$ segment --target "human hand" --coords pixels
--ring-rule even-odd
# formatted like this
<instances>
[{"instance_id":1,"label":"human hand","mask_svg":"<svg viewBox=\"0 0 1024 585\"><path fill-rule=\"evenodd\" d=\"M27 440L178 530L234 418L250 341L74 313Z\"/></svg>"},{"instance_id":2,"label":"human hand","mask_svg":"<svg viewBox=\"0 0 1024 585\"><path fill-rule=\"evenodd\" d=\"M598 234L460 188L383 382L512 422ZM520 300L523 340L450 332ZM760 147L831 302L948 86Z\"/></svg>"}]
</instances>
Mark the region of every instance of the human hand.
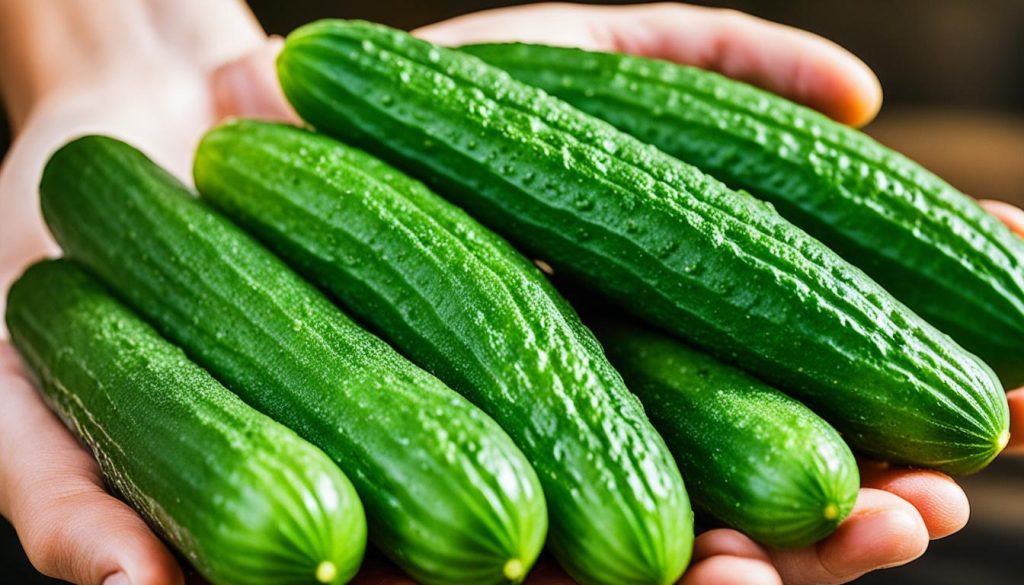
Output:
<instances>
[{"instance_id":1,"label":"human hand","mask_svg":"<svg viewBox=\"0 0 1024 585\"><path fill-rule=\"evenodd\" d=\"M225 3L175 7L175 15L201 14L212 30L192 30L191 36L155 34L159 46L146 46L144 67L130 47L113 66L46 90L14 121L17 139L0 173L0 217L6 218L0 246L0 285L4 288L23 265L53 249L38 214L34 191L47 153L71 136L86 132L103 132L127 139L187 180L192 151L201 132L227 114L291 119L273 78L273 48L240 4ZM837 47L817 37L733 13L679 6L657 6L622 8L536 6L480 13L422 29L419 34L442 43L511 39L579 45L591 48L629 51L701 65L752 82L818 108L847 123L863 124L873 116L881 100L877 82L864 65ZM0 453L29 453L31 457L4 457L0 464L0 512L13 520L33 562L46 573L86 585L100 584L108 577L122 572L135 585L178 583L182 577L169 553L130 509L103 493L94 463L32 392L7 348L0 385L3 417L0 421ZM959 529L967 517L967 503L958 487L940 474L894 470L865 475L865 486L853 515L833 537L814 547L797 551L767 551L732 530L711 531L698 538L693 565L683 582L690 585L709 583L843 582L871 569L909 561L923 552L929 536L939 537ZM370 562L356 583L402 582L387 564ZM552 585L566 581L549 562L531 577L532 585Z\"/></svg>"},{"instance_id":2,"label":"human hand","mask_svg":"<svg viewBox=\"0 0 1024 585\"><path fill-rule=\"evenodd\" d=\"M107 6L108 0L41 0L37 2L0 2L0 83L16 137L0 171L0 289L5 292L13 279L27 264L56 250L43 224L36 195L41 171L49 153L74 136L92 132L115 135L137 145L187 182L195 146L204 130L226 115L288 118L291 114L281 99L271 63L278 43L269 40L241 2L196 0L169 2L158 0ZM32 564L47 575L82 585L170 585L184 582L176 559L130 507L106 493L97 464L45 405L28 380L15 353L4 340L0 322L0 514L12 522ZM66 56L66 61L53 59L54 54Z\"/></svg>"}]
</instances>

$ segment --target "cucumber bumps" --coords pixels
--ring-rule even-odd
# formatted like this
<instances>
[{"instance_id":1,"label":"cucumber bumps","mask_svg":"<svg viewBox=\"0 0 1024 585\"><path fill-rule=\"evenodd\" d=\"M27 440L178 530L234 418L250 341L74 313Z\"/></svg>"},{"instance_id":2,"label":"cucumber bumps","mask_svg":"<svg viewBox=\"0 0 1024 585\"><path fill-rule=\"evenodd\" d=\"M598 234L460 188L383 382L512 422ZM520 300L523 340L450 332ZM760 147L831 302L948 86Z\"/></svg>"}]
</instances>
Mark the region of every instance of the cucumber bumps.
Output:
<instances>
[{"instance_id":1,"label":"cucumber bumps","mask_svg":"<svg viewBox=\"0 0 1024 585\"><path fill-rule=\"evenodd\" d=\"M599 322L595 328L613 364L622 374L631 390L639 397L679 463L696 506L764 544L782 547L804 547L830 534L853 509L860 485L858 469L853 455L838 433L804 405L746 374L664 335L619 323Z\"/></svg>"},{"instance_id":2,"label":"cucumber bumps","mask_svg":"<svg viewBox=\"0 0 1024 585\"><path fill-rule=\"evenodd\" d=\"M891 297L886 291L823 245L750 196L730 190L716 180L468 54L431 45L402 32L362 22L326 21L305 26L291 34L277 62L283 89L299 114L316 128L360 145L423 179L486 224L559 269L567 271L647 319L749 369L810 405L864 454L890 461L935 467L953 473L977 471L997 454L1008 440L1008 407L999 382L986 366Z\"/></svg>"},{"instance_id":3,"label":"cucumber bumps","mask_svg":"<svg viewBox=\"0 0 1024 585\"><path fill-rule=\"evenodd\" d=\"M292 127L241 121L211 131L200 144L195 167L196 184L202 196L287 259L302 273L328 290L404 352L489 413L508 431L537 471L547 499L551 525L549 543L562 565L581 583L673 583L686 566L692 542L692 516L683 483L668 450L587 329L536 267L500 238L414 180L373 157L329 138Z\"/></svg>"},{"instance_id":4,"label":"cucumber bumps","mask_svg":"<svg viewBox=\"0 0 1024 585\"><path fill-rule=\"evenodd\" d=\"M517 79L535 85L738 188L742 188L772 203L783 216L819 239L884 286L894 296L993 367L1006 387L1024 385L1024 242L965 195L909 159L881 145L864 134L778 96L709 71L646 58L535 45L503 44L471 46L462 48L509 72Z\"/></svg>"},{"instance_id":5,"label":"cucumber bumps","mask_svg":"<svg viewBox=\"0 0 1024 585\"><path fill-rule=\"evenodd\" d=\"M45 219L67 254L85 265L140 314L245 401L288 426L331 456L352 480L366 510L370 538L416 580L427 584L520 582L538 555L547 529L545 504L535 472L507 435L483 412L346 317L331 302L238 228L194 198L187 189L135 149L111 138L83 137L62 147L47 164L40 189Z\"/></svg>"},{"instance_id":6,"label":"cucumber bumps","mask_svg":"<svg viewBox=\"0 0 1024 585\"><path fill-rule=\"evenodd\" d=\"M366 525L362 507L351 484L326 455L279 424L251 409L116 300L79 268L65 261L46 261L31 267L11 288L6 318L12 339L50 405L93 452L109 484L127 500L214 585L278 585L337 584L347 582L357 571L365 547Z\"/></svg>"}]
</instances>

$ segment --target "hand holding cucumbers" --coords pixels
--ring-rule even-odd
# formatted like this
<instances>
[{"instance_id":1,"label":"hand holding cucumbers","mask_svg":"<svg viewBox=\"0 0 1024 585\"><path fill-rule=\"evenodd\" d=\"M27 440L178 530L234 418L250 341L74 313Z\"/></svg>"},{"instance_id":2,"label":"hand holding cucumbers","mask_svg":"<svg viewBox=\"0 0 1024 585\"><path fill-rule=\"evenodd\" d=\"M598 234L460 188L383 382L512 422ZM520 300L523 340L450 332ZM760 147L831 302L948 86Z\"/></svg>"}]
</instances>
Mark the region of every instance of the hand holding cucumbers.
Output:
<instances>
[{"instance_id":1,"label":"hand holding cucumbers","mask_svg":"<svg viewBox=\"0 0 1024 585\"><path fill-rule=\"evenodd\" d=\"M350 309L357 315L363 310L367 310L359 302L358 297L352 298L348 298L348 296L342 292L338 292L335 297L336 301ZM503 577L508 579L515 580L521 576L518 571L509 569L510 565L506 562L501 571ZM400 350L408 353L410 357L416 359L417 353L414 346L405 344L398 344ZM359 316L367 323L376 325L373 318L374 316L373 312L368 312ZM697 579L700 574L703 567L702 565L696 568L690 574L690 579ZM464 384L460 390L464 393L471 393L476 389L468 384ZM700 497L691 492L690 496L693 497L695 502L703 509L707 509L709 508L700 502ZM759 534L759 538L766 542L771 542L773 537L763 534ZM426 341L436 343L443 343L442 338L436 338L431 337ZM289 255L286 250L279 250L286 259L289 259ZM327 289L331 289L330 283L326 282L322 285ZM751 527L749 530L752 534L758 534L757 530ZM597 582L592 579L588 581L586 576L584 576L584 582ZM678 378L667 380L666 381L669 385ZM739 526L740 525L733 520L729 522L735 526ZM225 188L229 191L227 192L230 196L230 185L226 185ZM510 363L514 366L515 362L514 357ZM792 541L791 544L799 544L799 541ZM514 429L506 428L511 434ZM302 266L296 264L296 268L302 269ZM409 323L415 327L415 320ZM324 577L328 573L321 573L321 577ZM389 337L391 335L385 332L385 337ZM670 431L662 430L663 433L667 434ZM724 514L720 512L719 514L714 514L717 515L724 516ZM429 238L429 232L426 232L427 238ZM810 537L812 540L817 538L815 535L814 537ZM508 425L507 419L503 424ZM503 422L499 416L499 422ZM328 569L324 569L324 572L328 572ZM578 570L573 573L580 573ZM302 164L301 160L297 163ZM784 561L781 565L785 566ZM457 365L452 367L457 368ZM828 514L824 514L826 517ZM677 458L679 457L677 453Z\"/></svg>"}]
</instances>

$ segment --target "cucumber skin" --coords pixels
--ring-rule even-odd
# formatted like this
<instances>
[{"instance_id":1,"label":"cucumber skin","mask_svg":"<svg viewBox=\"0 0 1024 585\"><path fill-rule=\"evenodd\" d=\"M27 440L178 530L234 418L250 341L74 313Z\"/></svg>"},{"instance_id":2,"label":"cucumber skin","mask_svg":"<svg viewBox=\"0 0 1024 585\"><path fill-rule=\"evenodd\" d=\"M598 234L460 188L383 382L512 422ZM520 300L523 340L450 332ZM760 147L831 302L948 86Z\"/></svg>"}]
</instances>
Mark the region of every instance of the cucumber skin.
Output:
<instances>
[{"instance_id":1,"label":"cucumber skin","mask_svg":"<svg viewBox=\"0 0 1024 585\"><path fill-rule=\"evenodd\" d=\"M333 562L336 573L330 584L346 583L357 571L365 549L366 529L364 513L353 486L326 455L274 421L251 409L113 298L82 270L67 261L44 261L29 268L11 288L6 316L13 343L34 375L48 403L93 452L107 481L125 498L214 585L296 585L313 583L321 561Z\"/></svg>"},{"instance_id":2,"label":"cucumber skin","mask_svg":"<svg viewBox=\"0 0 1024 585\"><path fill-rule=\"evenodd\" d=\"M44 217L66 253L86 266L129 304L245 401L282 423L325 451L349 475L366 509L370 538L419 583L501 583L506 562L517 559L528 570L540 552L547 526L544 501L535 473L505 433L470 403L355 324L312 287L234 225L191 196L186 188L132 147L111 139L96 136L78 139L56 152L45 169L41 189Z\"/></svg>"},{"instance_id":3,"label":"cucumber skin","mask_svg":"<svg viewBox=\"0 0 1024 585\"><path fill-rule=\"evenodd\" d=\"M860 485L859 472L853 454L835 430L805 406L739 370L661 334L621 323L603 322L594 327L610 359L642 403L676 457L692 495L695 506L766 545L791 548L808 546L830 534L854 508Z\"/></svg>"},{"instance_id":4,"label":"cucumber skin","mask_svg":"<svg viewBox=\"0 0 1024 585\"><path fill-rule=\"evenodd\" d=\"M326 137L292 127L240 121L211 131L200 144L195 165L195 182L201 196L281 255L312 281L321 285L400 349L490 414L509 432L538 472L547 500L551 524L549 543L562 565L581 583L675 583L685 568L692 545L692 512L677 468L664 443L606 358L595 338L537 268L504 241L419 183L375 158Z\"/></svg>"},{"instance_id":5,"label":"cucumber skin","mask_svg":"<svg viewBox=\"0 0 1024 585\"><path fill-rule=\"evenodd\" d=\"M891 294L994 368L1006 388L1024 385L1024 241L970 199L916 163L855 130L776 95L708 71L640 57L533 45L510 44L462 47L466 51L508 71L515 78L534 85L730 184L772 203L783 216L823 242L880 283Z\"/></svg>"},{"instance_id":6,"label":"cucumber skin","mask_svg":"<svg viewBox=\"0 0 1024 585\"><path fill-rule=\"evenodd\" d=\"M650 321L713 351L720 358L742 365L805 402L837 428L856 449L874 458L962 473L980 470L1006 445L1009 407L994 374L982 363L904 307L870 279L749 195L733 192L714 179L467 54L434 46L398 31L364 22L320 21L293 31L277 61L283 90L299 114L314 127L362 147L412 173L524 249L588 283Z\"/></svg>"}]
</instances>

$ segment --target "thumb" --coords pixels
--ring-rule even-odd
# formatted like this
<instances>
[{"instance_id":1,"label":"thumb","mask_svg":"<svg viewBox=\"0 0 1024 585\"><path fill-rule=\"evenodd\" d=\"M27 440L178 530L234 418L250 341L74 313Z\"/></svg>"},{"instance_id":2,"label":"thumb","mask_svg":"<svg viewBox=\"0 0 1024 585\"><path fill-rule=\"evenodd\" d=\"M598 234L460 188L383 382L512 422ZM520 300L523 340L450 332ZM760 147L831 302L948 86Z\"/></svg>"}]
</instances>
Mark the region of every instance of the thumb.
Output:
<instances>
[{"instance_id":1,"label":"thumb","mask_svg":"<svg viewBox=\"0 0 1024 585\"><path fill-rule=\"evenodd\" d=\"M300 120L288 103L280 87L276 74L275 61L283 45L281 37L271 37L265 43L237 59L230 61L214 70L211 77L211 85L218 119L229 117L247 117L298 124Z\"/></svg>"},{"instance_id":2,"label":"thumb","mask_svg":"<svg viewBox=\"0 0 1024 585\"><path fill-rule=\"evenodd\" d=\"M1013 231L1024 238L1024 210L1011 204L994 200L979 200L979 204L990 213L994 215L1005 224Z\"/></svg>"},{"instance_id":3,"label":"thumb","mask_svg":"<svg viewBox=\"0 0 1024 585\"><path fill-rule=\"evenodd\" d=\"M1011 428L1011 437L1007 452L1017 454L1024 454L1024 388L1020 388L1007 393L1010 408Z\"/></svg>"},{"instance_id":4,"label":"thumb","mask_svg":"<svg viewBox=\"0 0 1024 585\"><path fill-rule=\"evenodd\" d=\"M180 585L183 581L182 573L171 554L149 529L143 520L125 504L105 493L97 485L78 485L80 477L57 489L48 489L25 502L24 507L11 515L30 561L41 573L82 585Z\"/></svg>"},{"instance_id":5,"label":"thumb","mask_svg":"<svg viewBox=\"0 0 1024 585\"><path fill-rule=\"evenodd\" d=\"M0 511L14 526L32 564L43 574L82 585L180 585L183 581L181 570L168 550L133 510L104 491L97 464L47 408L24 376L17 357L6 343L0 342L0 454Z\"/></svg>"}]
</instances>

